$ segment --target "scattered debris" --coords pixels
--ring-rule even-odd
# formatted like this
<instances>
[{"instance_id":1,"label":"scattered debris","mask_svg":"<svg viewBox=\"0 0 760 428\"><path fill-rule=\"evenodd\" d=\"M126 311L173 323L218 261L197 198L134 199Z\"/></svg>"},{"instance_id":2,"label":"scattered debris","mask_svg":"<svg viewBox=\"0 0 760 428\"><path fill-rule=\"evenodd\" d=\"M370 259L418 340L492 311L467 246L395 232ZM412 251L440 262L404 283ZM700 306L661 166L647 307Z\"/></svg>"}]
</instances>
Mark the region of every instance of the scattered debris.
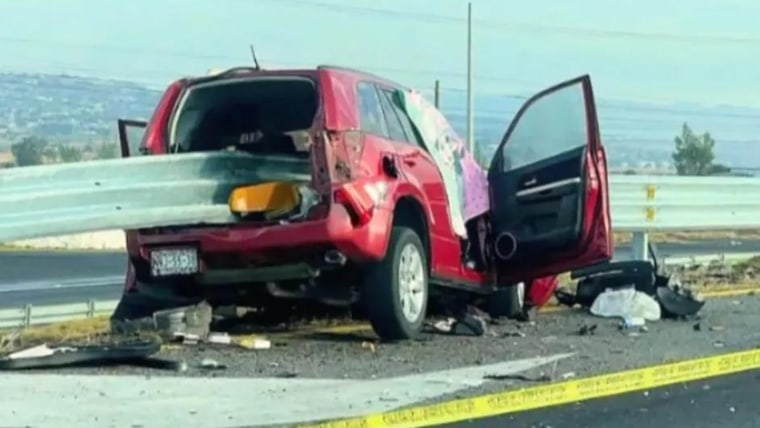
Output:
<instances>
[{"instance_id":1,"label":"scattered debris","mask_svg":"<svg viewBox=\"0 0 760 428\"><path fill-rule=\"evenodd\" d=\"M693 330L696 331L701 331L702 329L701 324L702 323L698 322L697 323L693 325Z\"/></svg>"},{"instance_id":2,"label":"scattered debris","mask_svg":"<svg viewBox=\"0 0 760 428\"><path fill-rule=\"evenodd\" d=\"M271 348L272 344L268 339L256 336L249 336L245 337L236 337L231 340L236 345L242 348L252 350L262 350Z\"/></svg>"},{"instance_id":3,"label":"scattered debris","mask_svg":"<svg viewBox=\"0 0 760 428\"><path fill-rule=\"evenodd\" d=\"M487 327L487 322L481 317L468 313L457 319L453 325L451 331L452 334L469 336L481 336L485 334Z\"/></svg>"},{"instance_id":4,"label":"scattered debris","mask_svg":"<svg viewBox=\"0 0 760 428\"><path fill-rule=\"evenodd\" d=\"M714 347L717 348L722 348L726 345L721 341L715 341L714 343Z\"/></svg>"},{"instance_id":5,"label":"scattered debris","mask_svg":"<svg viewBox=\"0 0 760 428\"><path fill-rule=\"evenodd\" d=\"M513 331L506 332L502 334L502 337L519 337L523 338L527 335L523 332L519 330L515 330Z\"/></svg>"},{"instance_id":6,"label":"scattered debris","mask_svg":"<svg viewBox=\"0 0 760 428\"><path fill-rule=\"evenodd\" d=\"M468 311L455 318L451 317L433 323L430 327L435 331L439 333L460 335L467 336L483 336L487 331L489 317L473 307L469 307Z\"/></svg>"},{"instance_id":7,"label":"scattered debris","mask_svg":"<svg viewBox=\"0 0 760 428\"><path fill-rule=\"evenodd\" d=\"M701 310L705 303L704 299L699 295L694 293L689 289L683 287L679 284L674 284L670 286L658 287L656 291L656 297L662 309L662 313L663 317L670 318L685 317L694 315Z\"/></svg>"},{"instance_id":8,"label":"scattered debris","mask_svg":"<svg viewBox=\"0 0 760 428\"><path fill-rule=\"evenodd\" d=\"M364 341L361 345L362 349L366 349L374 353L377 349L376 345L372 342Z\"/></svg>"},{"instance_id":9,"label":"scattered debris","mask_svg":"<svg viewBox=\"0 0 760 428\"><path fill-rule=\"evenodd\" d=\"M232 339L227 332L220 333L218 332L210 332L206 339L208 343L218 344L222 344L227 345L232 344Z\"/></svg>"},{"instance_id":10,"label":"scattered debris","mask_svg":"<svg viewBox=\"0 0 760 428\"><path fill-rule=\"evenodd\" d=\"M564 380L565 380L577 377L575 372L568 372L566 373L565 373L560 377Z\"/></svg>"},{"instance_id":11,"label":"scattered debris","mask_svg":"<svg viewBox=\"0 0 760 428\"><path fill-rule=\"evenodd\" d=\"M580 327L580 328L577 333L581 336L591 335L595 334L595 333L597 329L597 325L595 324L589 325L585 324Z\"/></svg>"},{"instance_id":12,"label":"scattered debris","mask_svg":"<svg viewBox=\"0 0 760 428\"><path fill-rule=\"evenodd\" d=\"M200 364L200 368L210 370L223 370L227 368L227 366L223 364L222 364L215 360L210 358L204 358L201 362Z\"/></svg>"},{"instance_id":13,"label":"scattered debris","mask_svg":"<svg viewBox=\"0 0 760 428\"><path fill-rule=\"evenodd\" d=\"M161 343L159 338L131 338L97 345L74 345L64 344L53 347L43 344L29 347L12 353L0 359L0 370L15 370L77 366L86 366L110 364L125 364L179 370L183 370L183 362L149 358L160 351Z\"/></svg>"},{"instance_id":14,"label":"scattered debris","mask_svg":"<svg viewBox=\"0 0 760 428\"><path fill-rule=\"evenodd\" d=\"M592 314L603 317L622 318L621 329L642 328L646 321L654 321L664 318L682 319L695 316L705 304L701 296L681 284L678 276L667 272L658 259L654 245L650 243L649 250L651 261L634 261L612 262L597 265L571 272L571 279L578 279L575 292L565 288L556 290L555 296L560 303L571 307L577 305L588 308Z\"/></svg>"},{"instance_id":15,"label":"scattered debris","mask_svg":"<svg viewBox=\"0 0 760 428\"><path fill-rule=\"evenodd\" d=\"M450 333L454 324L457 320L454 318L449 318L437 321L430 326L436 331L440 333Z\"/></svg>"},{"instance_id":16,"label":"scattered debris","mask_svg":"<svg viewBox=\"0 0 760 428\"><path fill-rule=\"evenodd\" d=\"M715 331L713 332L721 331L725 330L725 328L721 326L711 326L710 329L710 331Z\"/></svg>"},{"instance_id":17,"label":"scattered debris","mask_svg":"<svg viewBox=\"0 0 760 428\"><path fill-rule=\"evenodd\" d=\"M511 380L529 382L548 382L552 381L551 376L542 373L536 377L532 377L522 374L514 374L500 375L496 374L492 375L485 375L483 379L503 381L506 380Z\"/></svg>"},{"instance_id":18,"label":"scattered debris","mask_svg":"<svg viewBox=\"0 0 760 428\"><path fill-rule=\"evenodd\" d=\"M194 334L179 332L173 332L173 339L180 342L184 345L197 345L201 339L198 335Z\"/></svg>"}]
</instances>

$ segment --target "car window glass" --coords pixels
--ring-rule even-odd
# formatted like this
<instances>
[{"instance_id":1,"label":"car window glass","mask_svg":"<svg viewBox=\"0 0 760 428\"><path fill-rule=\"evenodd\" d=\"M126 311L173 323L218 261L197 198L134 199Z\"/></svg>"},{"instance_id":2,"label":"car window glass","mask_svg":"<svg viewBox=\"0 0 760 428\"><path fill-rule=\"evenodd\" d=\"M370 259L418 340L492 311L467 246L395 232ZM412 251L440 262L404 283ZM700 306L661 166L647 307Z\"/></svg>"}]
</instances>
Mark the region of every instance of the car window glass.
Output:
<instances>
[{"instance_id":1,"label":"car window glass","mask_svg":"<svg viewBox=\"0 0 760 428\"><path fill-rule=\"evenodd\" d=\"M366 82L360 82L357 86L357 98L359 106L360 118L360 126L363 131L387 138L389 137L378 95L374 85Z\"/></svg>"},{"instance_id":2,"label":"car window glass","mask_svg":"<svg viewBox=\"0 0 760 428\"><path fill-rule=\"evenodd\" d=\"M395 112L396 116L399 120L406 136L407 136L406 141L424 148L424 146L411 121L407 114L401 107L397 101L395 91L383 89L381 92Z\"/></svg>"},{"instance_id":3,"label":"car window glass","mask_svg":"<svg viewBox=\"0 0 760 428\"><path fill-rule=\"evenodd\" d=\"M519 119L502 150L504 170L515 169L538 162L570 150L585 146L588 142L585 100L582 83L578 83L547 94L530 104Z\"/></svg>"},{"instance_id":4,"label":"car window glass","mask_svg":"<svg viewBox=\"0 0 760 428\"><path fill-rule=\"evenodd\" d=\"M398 115L390 101L386 95L384 90L379 90L379 96L382 109L383 110L388 128L388 132L391 139L400 142L409 142L409 139Z\"/></svg>"}]
</instances>

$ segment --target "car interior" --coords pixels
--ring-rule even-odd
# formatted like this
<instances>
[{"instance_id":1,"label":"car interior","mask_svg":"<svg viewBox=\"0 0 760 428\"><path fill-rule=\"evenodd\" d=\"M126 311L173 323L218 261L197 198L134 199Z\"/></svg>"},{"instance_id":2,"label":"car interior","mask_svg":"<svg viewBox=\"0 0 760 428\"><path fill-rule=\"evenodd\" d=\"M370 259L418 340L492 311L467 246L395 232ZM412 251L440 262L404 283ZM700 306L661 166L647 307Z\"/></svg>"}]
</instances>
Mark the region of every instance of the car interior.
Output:
<instances>
[{"instance_id":1,"label":"car interior","mask_svg":"<svg viewBox=\"0 0 760 428\"><path fill-rule=\"evenodd\" d=\"M308 157L307 130L311 128L317 109L317 94L314 84L306 79L233 79L190 87L189 92L180 104L179 113L173 127L171 145L173 152L186 152L228 150L238 150L256 154L270 154Z\"/></svg>"}]
</instances>

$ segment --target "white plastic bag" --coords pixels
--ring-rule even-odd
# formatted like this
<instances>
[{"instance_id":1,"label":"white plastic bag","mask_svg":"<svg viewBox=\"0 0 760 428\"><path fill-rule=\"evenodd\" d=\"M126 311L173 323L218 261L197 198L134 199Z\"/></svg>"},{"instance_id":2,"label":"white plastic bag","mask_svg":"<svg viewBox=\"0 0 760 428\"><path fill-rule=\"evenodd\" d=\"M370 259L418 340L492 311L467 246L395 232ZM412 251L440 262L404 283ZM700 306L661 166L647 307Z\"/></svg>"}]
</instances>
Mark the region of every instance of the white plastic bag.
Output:
<instances>
[{"instance_id":1,"label":"white plastic bag","mask_svg":"<svg viewBox=\"0 0 760 428\"><path fill-rule=\"evenodd\" d=\"M655 321L661 319L661 310L659 305L654 298L644 293L636 291L633 287L614 290L607 289L597 297L590 308L590 312L594 315L602 317L608 317L627 318L631 319L642 318L649 321Z\"/></svg>"}]
</instances>

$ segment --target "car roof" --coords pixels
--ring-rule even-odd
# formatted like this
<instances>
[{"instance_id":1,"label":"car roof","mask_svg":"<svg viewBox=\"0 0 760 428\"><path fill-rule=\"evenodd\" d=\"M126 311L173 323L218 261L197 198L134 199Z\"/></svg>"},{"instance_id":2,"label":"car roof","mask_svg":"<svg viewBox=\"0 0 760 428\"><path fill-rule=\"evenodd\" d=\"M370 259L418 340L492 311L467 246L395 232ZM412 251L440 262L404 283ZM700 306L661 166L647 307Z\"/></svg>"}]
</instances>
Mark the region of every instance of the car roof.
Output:
<instances>
[{"instance_id":1,"label":"car roof","mask_svg":"<svg viewBox=\"0 0 760 428\"><path fill-rule=\"evenodd\" d=\"M210 71L207 75L201 76L188 76L183 79L190 85L221 79L244 76L250 74L258 74L272 76L293 74L302 76L309 75L314 75L319 72L323 71L348 75L355 78L366 79L381 83L394 88L408 90L405 86L386 78L374 74L369 72L348 67L333 65L319 65L315 68L305 69L306 68L290 69L261 69L250 66L242 66L219 70Z\"/></svg>"}]
</instances>

